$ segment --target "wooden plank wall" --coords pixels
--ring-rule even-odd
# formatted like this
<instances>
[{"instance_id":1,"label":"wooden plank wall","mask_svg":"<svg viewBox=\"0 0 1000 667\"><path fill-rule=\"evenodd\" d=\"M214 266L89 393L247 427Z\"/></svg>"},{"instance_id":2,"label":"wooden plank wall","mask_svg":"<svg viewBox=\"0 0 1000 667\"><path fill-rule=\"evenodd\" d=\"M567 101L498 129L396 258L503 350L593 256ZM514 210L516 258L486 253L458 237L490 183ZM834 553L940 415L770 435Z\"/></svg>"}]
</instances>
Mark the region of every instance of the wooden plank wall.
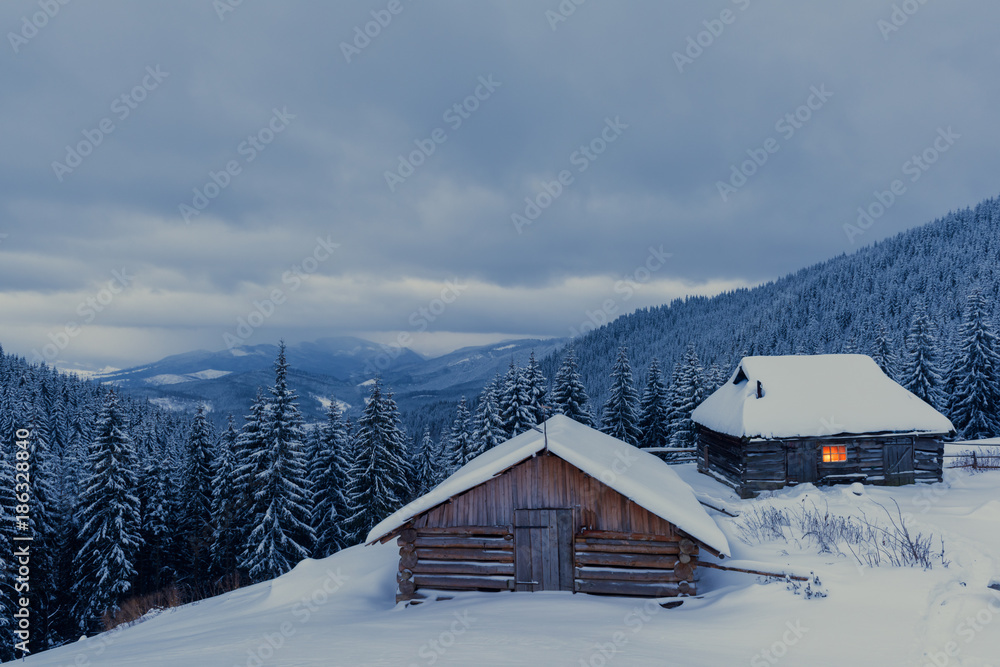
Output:
<instances>
[{"instance_id":1,"label":"wooden plank wall","mask_svg":"<svg viewBox=\"0 0 1000 667\"><path fill-rule=\"evenodd\" d=\"M577 512L574 521L576 531L583 528L624 532L644 533L674 537L675 529L672 524L642 508L593 477L589 476L556 456L545 454L527 460L504 473L429 511L416 520L415 527L430 526L506 526L512 523L514 509L572 508Z\"/></svg>"}]
</instances>

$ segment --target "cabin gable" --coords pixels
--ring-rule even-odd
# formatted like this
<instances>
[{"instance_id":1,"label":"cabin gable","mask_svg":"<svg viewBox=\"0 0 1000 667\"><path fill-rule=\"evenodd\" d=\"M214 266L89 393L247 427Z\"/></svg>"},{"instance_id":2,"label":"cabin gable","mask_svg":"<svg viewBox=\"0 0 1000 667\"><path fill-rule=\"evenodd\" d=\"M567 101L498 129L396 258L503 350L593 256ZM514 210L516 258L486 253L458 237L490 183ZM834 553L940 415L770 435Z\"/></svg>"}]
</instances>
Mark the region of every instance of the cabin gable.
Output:
<instances>
[{"instance_id":1,"label":"cabin gable","mask_svg":"<svg viewBox=\"0 0 1000 667\"><path fill-rule=\"evenodd\" d=\"M478 590L485 591L527 591L548 590L656 597L695 594L697 560L701 549L716 552L600 481L547 451L524 460L492 478L416 516L386 538L397 537L400 553L397 601L420 599L430 591Z\"/></svg>"}]
</instances>

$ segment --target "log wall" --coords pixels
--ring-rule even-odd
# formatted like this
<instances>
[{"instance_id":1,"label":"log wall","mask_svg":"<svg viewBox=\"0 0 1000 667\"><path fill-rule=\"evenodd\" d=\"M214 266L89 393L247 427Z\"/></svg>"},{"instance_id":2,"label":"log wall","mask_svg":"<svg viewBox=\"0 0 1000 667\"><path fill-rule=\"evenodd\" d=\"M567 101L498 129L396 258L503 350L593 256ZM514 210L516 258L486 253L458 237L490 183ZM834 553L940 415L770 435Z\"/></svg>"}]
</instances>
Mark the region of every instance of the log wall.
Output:
<instances>
[{"instance_id":1,"label":"log wall","mask_svg":"<svg viewBox=\"0 0 1000 667\"><path fill-rule=\"evenodd\" d=\"M731 485L745 498L753 497L761 491L779 489L789 484L786 465L787 449L794 448L809 450L816 458L816 484L856 481L879 485L891 483L892 479L887 479L884 463L884 447L894 445L913 446L913 481L920 483L940 482L943 474L943 441L932 437L918 436L876 435L865 437L843 437L750 441L745 441L712 431L698 425L698 464L699 470ZM847 446L847 462L822 463L822 449L824 445Z\"/></svg>"}]
</instances>

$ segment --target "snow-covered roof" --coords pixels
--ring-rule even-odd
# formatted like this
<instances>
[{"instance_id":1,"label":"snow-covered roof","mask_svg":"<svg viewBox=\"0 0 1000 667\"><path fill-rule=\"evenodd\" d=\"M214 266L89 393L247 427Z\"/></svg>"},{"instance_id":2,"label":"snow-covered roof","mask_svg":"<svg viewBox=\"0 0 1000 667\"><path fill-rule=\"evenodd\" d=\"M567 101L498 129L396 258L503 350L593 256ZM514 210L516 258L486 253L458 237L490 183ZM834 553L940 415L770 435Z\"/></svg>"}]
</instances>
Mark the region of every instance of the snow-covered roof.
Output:
<instances>
[{"instance_id":1,"label":"snow-covered roof","mask_svg":"<svg viewBox=\"0 0 1000 667\"><path fill-rule=\"evenodd\" d=\"M664 462L650 454L562 415L555 415L545 422L545 434L530 430L503 443L472 460L428 493L408 504L375 526L366 537L366 543L377 541L399 528L418 515L488 480L545 449L547 440L548 451L615 490L652 513L670 522L689 535L722 554L729 555L729 546L725 536L697 500L692 489Z\"/></svg>"},{"instance_id":2,"label":"snow-covered roof","mask_svg":"<svg viewBox=\"0 0 1000 667\"><path fill-rule=\"evenodd\" d=\"M694 410L692 417L694 421L714 431L740 438L765 438L822 437L838 435L882 433L914 433L947 434L955 429L945 416L889 378L869 356L856 354L832 354L828 355L760 356L744 358L727 383L716 391Z\"/></svg>"}]
</instances>

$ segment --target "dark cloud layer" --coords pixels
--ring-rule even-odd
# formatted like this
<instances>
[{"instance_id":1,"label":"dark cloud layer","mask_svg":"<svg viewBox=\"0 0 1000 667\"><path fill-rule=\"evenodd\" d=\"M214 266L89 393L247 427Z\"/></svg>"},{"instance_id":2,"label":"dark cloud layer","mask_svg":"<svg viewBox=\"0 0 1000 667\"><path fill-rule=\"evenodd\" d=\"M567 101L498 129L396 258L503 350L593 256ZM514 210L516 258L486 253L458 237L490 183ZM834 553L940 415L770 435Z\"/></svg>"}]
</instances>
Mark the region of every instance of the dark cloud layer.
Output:
<instances>
[{"instance_id":1,"label":"dark cloud layer","mask_svg":"<svg viewBox=\"0 0 1000 667\"><path fill-rule=\"evenodd\" d=\"M451 278L469 285L425 328L432 333L566 335L611 297L619 313L679 296L757 283L885 237L997 192L1000 133L995 122L998 7L984 0L815 3L739 0L713 2L423 1L344 3L183 0L169 3L11 1L0 6L4 92L0 109L0 339L9 349L30 356L75 322L82 328L59 351L60 359L132 363L195 347L220 348L225 334L278 289L284 298L249 341L357 332L375 335L414 329L412 314L435 300ZM124 267L137 278L90 321L81 323L78 309ZM898 178L906 190L861 236L843 230ZM950 129L957 138L912 182L903 165ZM626 299L615 282L630 278L660 246L673 255ZM768 159L722 200L718 185L754 156ZM534 213L525 198L540 205L538 218L518 230L510 216ZM66 147L99 141L76 166ZM340 246L321 261L314 255L321 241ZM422 148L413 174L399 160ZM573 179L549 202L563 171Z\"/></svg>"}]
</instances>

